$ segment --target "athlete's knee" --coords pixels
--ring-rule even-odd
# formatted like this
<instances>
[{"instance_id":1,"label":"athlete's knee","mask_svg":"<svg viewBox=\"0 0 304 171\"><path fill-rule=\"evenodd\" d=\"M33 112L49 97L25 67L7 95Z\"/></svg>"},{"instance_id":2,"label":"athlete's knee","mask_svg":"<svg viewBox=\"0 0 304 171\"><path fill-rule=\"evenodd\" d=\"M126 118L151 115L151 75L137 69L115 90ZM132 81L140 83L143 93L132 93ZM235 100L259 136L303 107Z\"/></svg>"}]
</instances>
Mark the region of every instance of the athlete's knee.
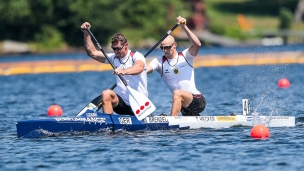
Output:
<instances>
[{"instance_id":1,"label":"athlete's knee","mask_svg":"<svg viewBox=\"0 0 304 171\"><path fill-rule=\"evenodd\" d=\"M182 96L182 92L184 91L180 90L176 89L178 90L174 90L173 93L174 96Z\"/></svg>"},{"instance_id":2,"label":"athlete's knee","mask_svg":"<svg viewBox=\"0 0 304 171\"><path fill-rule=\"evenodd\" d=\"M111 101L111 96L112 98L111 93L111 91L109 90L104 90L103 92L102 90L102 94L101 92L103 102L106 102Z\"/></svg>"},{"instance_id":3,"label":"athlete's knee","mask_svg":"<svg viewBox=\"0 0 304 171\"><path fill-rule=\"evenodd\" d=\"M182 99L182 91L180 90L174 90L172 95L172 99L175 100Z\"/></svg>"}]
</instances>

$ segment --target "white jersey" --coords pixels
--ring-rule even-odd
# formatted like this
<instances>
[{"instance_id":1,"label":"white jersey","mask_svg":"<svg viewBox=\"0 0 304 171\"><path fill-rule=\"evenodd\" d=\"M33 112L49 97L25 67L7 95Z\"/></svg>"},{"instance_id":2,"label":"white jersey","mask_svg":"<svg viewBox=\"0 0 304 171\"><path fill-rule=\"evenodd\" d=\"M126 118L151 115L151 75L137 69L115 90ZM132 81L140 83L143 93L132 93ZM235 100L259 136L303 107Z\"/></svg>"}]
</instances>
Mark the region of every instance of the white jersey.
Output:
<instances>
[{"instance_id":1,"label":"white jersey","mask_svg":"<svg viewBox=\"0 0 304 171\"><path fill-rule=\"evenodd\" d=\"M177 54L174 58L170 59L169 59L165 57L159 57L152 60L149 65L153 68L153 71L157 71L161 76L163 80L166 84L172 93L173 93L173 91L177 89L186 91L191 93L192 94L201 94L196 88L194 74L193 62L194 58L188 51L188 49L186 49L182 52Z\"/></svg>"},{"instance_id":2,"label":"white jersey","mask_svg":"<svg viewBox=\"0 0 304 171\"><path fill-rule=\"evenodd\" d=\"M137 52L136 51L132 58L131 51L132 50L129 50L126 56L122 58L116 58L114 53L111 53L107 54L110 59L116 68L121 68L126 69L131 67L134 65L135 61L139 60L143 62L145 64L144 69L144 71L137 75L124 75L123 77L131 88L140 92L148 97L147 84L146 62L145 58L141 53ZM117 86L114 90L116 94L120 96L127 105L130 105L129 100L129 92L124 84L116 74L116 78ZM105 63L109 64L108 60L106 60Z\"/></svg>"}]
</instances>

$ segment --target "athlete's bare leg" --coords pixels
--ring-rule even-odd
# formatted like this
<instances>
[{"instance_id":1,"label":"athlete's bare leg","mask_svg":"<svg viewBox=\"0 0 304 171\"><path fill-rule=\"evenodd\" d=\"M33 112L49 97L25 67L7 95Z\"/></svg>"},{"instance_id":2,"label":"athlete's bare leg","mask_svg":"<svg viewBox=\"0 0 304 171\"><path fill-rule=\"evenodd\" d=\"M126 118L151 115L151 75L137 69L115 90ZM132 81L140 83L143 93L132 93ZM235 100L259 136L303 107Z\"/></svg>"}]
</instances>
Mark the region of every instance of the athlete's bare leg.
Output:
<instances>
[{"instance_id":1,"label":"athlete's bare leg","mask_svg":"<svg viewBox=\"0 0 304 171\"><path fill-rule=\"evenodd\" d=\"M171 116L178 116L180 112L182 107L188 107L192 101L193 99L193 95L191 93L181 90L174 90L173 94L172 95L172 99L173 101L171 111Z\"/></svg>"},{"instance_id":2,"label":"athlete's bare leg","mask_svg":"<svg viewBox=\"0 0 304 171\"><path fill-rule=\"evenodd\" d=\"M116 107L118 104L118 97L114 91L112 90L104 90L102 93L102 108L104 113L107 114L113 114L113 107Z\"/></svg>"}]
</instances>

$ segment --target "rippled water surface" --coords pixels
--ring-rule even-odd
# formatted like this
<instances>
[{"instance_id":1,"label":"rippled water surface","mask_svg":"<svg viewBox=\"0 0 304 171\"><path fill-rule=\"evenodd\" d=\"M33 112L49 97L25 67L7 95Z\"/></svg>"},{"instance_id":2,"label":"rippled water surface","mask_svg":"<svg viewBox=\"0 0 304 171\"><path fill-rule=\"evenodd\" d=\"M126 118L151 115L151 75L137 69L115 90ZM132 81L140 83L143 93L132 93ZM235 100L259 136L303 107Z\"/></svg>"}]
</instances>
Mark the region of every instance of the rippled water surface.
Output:
<instances>
[{"instance_id":1,"label":"rippled water surface","mask_svg":"<svg viewBox=\"0 0 304 171\"><path fill-rule=\"evenodd\" d=\"M115 81L110 72L93 72L0 76L0 117L0 170L152 170L250 170L254 171L261 170L302 170L304 166L304 128L302 122L297 122L297 127L287 128L270 128L271 137L265 140L257 140L250 137L251 127L237 127L221 129L208 129L168 131L102 133L98 134L68 135L35 139L17 139L15 122L20 120L46 117L46 112L49 106L55 103L63 108L64 116L73 116L104 89L111 87ZM241 99L247 97L252 98L255 109L262 115L284 115L300 117L304 117L304 73L303 75L304 65L296 64L288 64L284 65L248 66L205 68L195 69L197 87L207 99L207 107L201 115L227 115L231 113L241 113ZM150 98L155 104L157 108L154 114L170 113L171 100L170 93L157 74L153 73L149 77L149 88ZM289 89L278 89L277 84L278 80L283 77L289 78L291 85Z\"/></svg>"}]
</instances>

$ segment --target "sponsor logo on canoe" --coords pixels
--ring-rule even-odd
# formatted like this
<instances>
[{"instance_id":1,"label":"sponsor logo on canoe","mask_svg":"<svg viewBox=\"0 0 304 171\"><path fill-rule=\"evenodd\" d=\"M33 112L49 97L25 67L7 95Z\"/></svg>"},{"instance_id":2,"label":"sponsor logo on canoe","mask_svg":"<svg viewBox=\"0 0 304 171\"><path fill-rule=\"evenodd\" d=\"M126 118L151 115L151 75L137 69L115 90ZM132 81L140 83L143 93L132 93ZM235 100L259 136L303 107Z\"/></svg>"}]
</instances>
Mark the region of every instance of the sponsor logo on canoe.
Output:
<instances>
[{"instance_id":1,"label":"sponsor logo on canoe","mask_svg":"<svg viewBox=\"0 0 304 171\"><path fill-rule=\"evenodd\" d=\"M132 124L132 122L131 118L119 117L121 118L118 118L120 124Z\"/></svg>"},{"instance_id":2,"label":"sponsor logo on canoe","mask_svg":"<svg viewBox=\"0 0 304 171\"><path fill-rule=\"evenodd\" d=\"M187 117L183 116L175 116L174 119L181 121L187 121L188 120Z\"/></svg>"},{"instance_id":3,"label":"sponsor logo on canoe","mask_svg":"<svg viewBox=\"0 0 304 171\"><path fill-rule=\"evenodd\" d=\"M236 117L234 116L215 116L216 120L219 122L236 122Z\"/></svg>"},{"instance_id":4,"label":"sponsor logo on canoe","mask_svg":"<svg viewBox=\"0 0 304 171\"><path fill-rule=\"evenodd\" d=\"M291 119L287 116L273 116L275 117L271 117L271 119L276 120L287 120Z\"/></svg>"},{"instance_id":5,"label":"sponsor logo on canoe","mask_svg":"<svg viewBox=\"0 0 304 171\"><path fill-rule=\"evenodd\" d=\"M196 119L197 121L202 122L214 122L215 121L215 117L213 116L197 116Z\"/></svg>"},{"instance_id":6,"label":"sponsor logo on canoe","mask_svg":"<svg viewBox=\"0 0 304 171\"><path fill-rule=\"evenodd\" d=\"M97 113L86 113L86 117L97 117Z\"/></svg>"},{"instance_id":7,"label":"sponsor logo on canoe","mask_svg":"<svg viewBox=\"0 0 304 171\"><path fill-rule=\"evenodd\" d=\"M160 116L156 117L147 117L144 119L145 123L168 123L168 121L166 117L162 116L158 117Z\"/></svg>"},{"instance_id":8,"label":"sponsor logo on canoe","mask_svg":"<svg viewBox=\"0 0 304 171\"><path fill-rule=\"evenodd\" d=\"M97 107L93 104L93 103L90 103L85 107L89 110L91 110L95 111L99 108Z\"/></svg>"},{"instance_id":9,"label":"sponsor logo on canoe","mask_svg":"<svg viewBox=\"0 0 304 171\"><path fill-rule=\"evenodd\" d=\"M268 116L266 117L257 117L255 122L266 122L264 123L272 121L274 122L285 121L291 119L287 116ZM246 119L248 122L254 121L254 117L252 116L247 116Z\"/></svg>"},{"instance_id":10,"label":"sponsor logo on canoe","mask_svg":"<svg viewBox=\"0 0 304 171\"><path fill-rule=\"evenodd\" d=\"M137 115L141 113L143 113L151 107L149 102L145 102L145 104L141 106L140 105L140 109L137 109L135 113Z\"/></svg>"},{"instance_id":11,"label":"sponsor logo on canoe","mask_svg":"<svg viewBox=\"0 0 304 171\"><path fill-rule=\"evenodd\" d=\"M79 118L76 117L72 118L67 117L65 118L53 118L58 122L91 122L100 123L104 123L106 122L106 118L81 118L83 117Z\"/></svg>"},{"instance_id":12,"label":"sponsor logo on canoe","mask_svg":"<svg viewBox=\"0 0 304 171\"><path fill-rule=\"evenodd\" d=\"M253 120L253 116L247 116L246 118L247 122L249 122Z\"/></svg>"},{"instance_id":13,"label":"sponsor logo on canoe","mask_svg":"<svg viewBox=\"0 0 304 171\"><path fill-rule=\"evenodd\" d=\"M258 117L260 118L256 121L259 123L268 123L272 122L276 123L283 122L287 122L291 121L291 118L287 116L267 116L265 117Z\"/></svg>"}]
</instances>

